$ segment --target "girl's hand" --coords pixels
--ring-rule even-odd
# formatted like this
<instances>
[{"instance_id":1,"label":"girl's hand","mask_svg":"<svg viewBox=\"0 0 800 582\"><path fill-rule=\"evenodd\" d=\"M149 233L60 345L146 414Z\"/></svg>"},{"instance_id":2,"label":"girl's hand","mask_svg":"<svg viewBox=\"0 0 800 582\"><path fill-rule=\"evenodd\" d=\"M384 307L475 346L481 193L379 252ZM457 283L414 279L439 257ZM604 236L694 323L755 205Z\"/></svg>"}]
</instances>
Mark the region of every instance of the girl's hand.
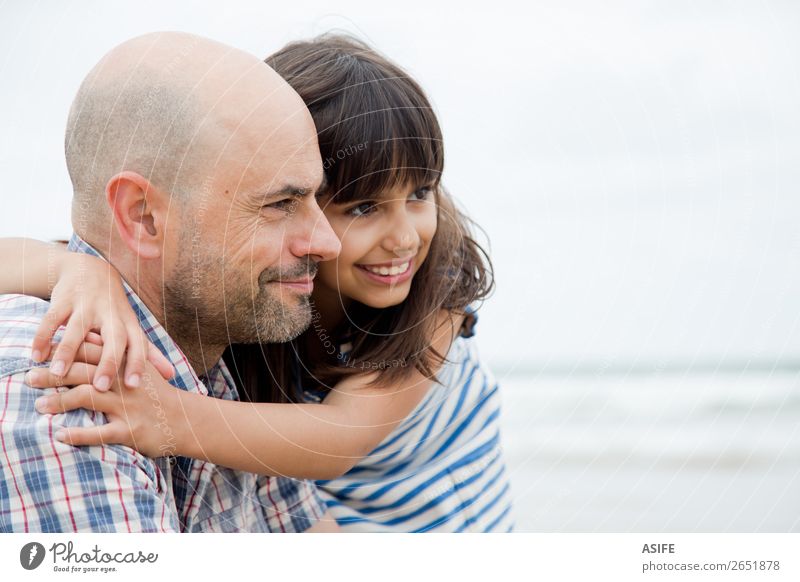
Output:
<instances>
[{"instance_id":1,"label":"girl's hand","mask_svg":"<svg viewBox=\"0 0 800 582\"><path fill-rule=\"evenodd\" d=\"M171 425L172 419L181 417L180 395L182 391L170 385L148 364L142 378L142 389L129 391L116 380L110 390L99 392L86 380L95 376L96 366L76 361L64 376L56 376L46 368L35 368L27 372L26 381L29 386L36 388L49 388L67 385L76 385L68 390L41 397L36 402L37 411L44 414L58 414L82 408L106 414L108 423L93 427L72 427L59 429L54 435L57 440L75 446L118 444L129 446L152 458L173 455L177 452L177 437Z\"/></svg>"},{"instance_id":2,"label":"girl's hand","mask_svg":"<svg viewBox=\"0 0 800 582\"><path fill-rule=\"evenodd\" d=\"M102 349L95 376L89 381L100 391L108 390L116 378L124 357L126 361L124 378L126 386L134 388L141 385L146 361L150 362L165 380L175 375L172 365L154 345L149 342L128 302L119 274L110 264L96 257L74 253L67 253L58 260L57 281L51 295L50 308L40 324L32 345L32 357L34 361L45 361L51 353L51 341L58 328L66 322L65 331L52 356L51 372L57 376L67 374L74 363L76 352L92 330L100 333Z\"/></svg>"}]
</instances>

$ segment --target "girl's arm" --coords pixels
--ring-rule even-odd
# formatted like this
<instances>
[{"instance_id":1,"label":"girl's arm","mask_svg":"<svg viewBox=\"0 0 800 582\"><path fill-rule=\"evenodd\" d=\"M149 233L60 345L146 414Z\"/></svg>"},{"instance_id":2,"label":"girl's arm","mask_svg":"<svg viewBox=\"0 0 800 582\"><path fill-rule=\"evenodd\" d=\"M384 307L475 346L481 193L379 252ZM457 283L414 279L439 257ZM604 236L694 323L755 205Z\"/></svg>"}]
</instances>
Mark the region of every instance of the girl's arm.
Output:
<instances>
[{"instance_id":1,"label":"girl's arm","mask_svg":"<svg viewBox=\"0 0 800 582\"><path fill-rule=\"evenodd\" d=\"M62 243L47 243L31 239L17 238L1 238L0 243L0 256L5 256L4 267L0 272L0 294L19 293L35 296L44 299L49 299L57 279L58 262L56 257L68 253Z\"/></svg>"},{"instance_id":2,"label":"girl's arm","mask_svg":"<svg viewBox=\"0 0 800 582\"><path fill-rule=\"evenodd\" d=\"M71 390L40 399L36 408L41 412L57 413L78 408L89 408L109 414L110 423L96 428L71 428L56 437L74 445L117 443L128 445L151 457L173 454L208 460L219 465L256 473L308 479L331 479L344 474L379 444L416 407L433 383L415 370L412 376L400 386L369 387L375 372L350 377L337 384L321 404L259 404L220 400L178 390L152 374L143 391L114 390L99 394L88 386L79 386ZM441 353L446 353L460 327L461 318L442 313L431 344ZM52 386L47 370L35 370L31 382L33 386ZM97 354L94 348L85 350L90 361Z\"/></svg>"},{"instance_id":3,"label":"girl's arm","mask_svg":"<svg viewBox=\"0 0 800 582\"><path fill-rule=\"evenodd\" d=\"M147 339L130 307L118 273L108 262L90 255L68 252L64 245L20 238L0 239L0 256L6 257L5 266L0 272L0 293L22 293L50 300L50 307L40 324L32 345L32 360L43 361L51 356L51 340L61 325L67 323L61 339L52 355L51 372L61 376L70 370L77 351L89 332L98 331L104 345L93 382L98 390L108 390L124 360L126 383L133 388L138 385L145 368L145 360L149 360L165 378L170 378L174 372L171 364Z\"/></svg>"}]
</instances>

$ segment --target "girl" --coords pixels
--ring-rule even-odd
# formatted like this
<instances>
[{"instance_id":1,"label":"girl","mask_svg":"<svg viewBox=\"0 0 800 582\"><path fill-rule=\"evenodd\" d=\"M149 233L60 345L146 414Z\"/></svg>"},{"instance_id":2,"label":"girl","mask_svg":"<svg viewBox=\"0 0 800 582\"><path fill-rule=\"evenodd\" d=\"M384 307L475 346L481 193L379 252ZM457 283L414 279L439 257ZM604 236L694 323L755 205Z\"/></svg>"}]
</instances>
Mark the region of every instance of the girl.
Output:
<instances>
[{"instance_id":1,"label":"girl","mask_svg":"<svg viewBox=\"0 0 800 582\"><path fill-rule=\"evenodd\" d=\"M109 422L95 429L70 429L57 437L76 446L114 442L130 446L151 457L170 453L264 474L316 479L339 526L350 531L510 531L513 525L509 487L499 440L499 387L481 363L471 336L476 317L469 304L486 297L492 286L489 260L467 230L468 223L439 185L444 158L439 124L424 93L407 73L359 41L330 34L308 42L292 43L266 60L303 98L315 120L328 187L319 202L343 246L338 260L320 263L312 297L313 325L298 339L283 345L230 346L224 358L248 402L219 401L173 389L158 373L147 373L144 390L123 386L118 379L111 391L100 391L89 385L100 366L114 369L126 345L138 346L125 377L144 367L144 347L117 273L102 261L58 254L58 281L52 292L52 319L33 347L44 360L50 354L49 341L56 325L68 319L65 336L88 339L78 354L67 345L56 349L60 377L41 367L28 374L32 386L78 385L75 389L39 399L37 410L54 413L82 407L105 413ZM47 251L28 246L25 250L28 291L47 296ZM125 330L110 347L88 331L99 329L106 338L110 328ZM0 288L21 289L21 275L6 274ZM170 425L172 443L161 442L167 432L148 429L161 421ZM7 253L19 252L21 242L4 243Z\"/></svg>"}]
</instances>

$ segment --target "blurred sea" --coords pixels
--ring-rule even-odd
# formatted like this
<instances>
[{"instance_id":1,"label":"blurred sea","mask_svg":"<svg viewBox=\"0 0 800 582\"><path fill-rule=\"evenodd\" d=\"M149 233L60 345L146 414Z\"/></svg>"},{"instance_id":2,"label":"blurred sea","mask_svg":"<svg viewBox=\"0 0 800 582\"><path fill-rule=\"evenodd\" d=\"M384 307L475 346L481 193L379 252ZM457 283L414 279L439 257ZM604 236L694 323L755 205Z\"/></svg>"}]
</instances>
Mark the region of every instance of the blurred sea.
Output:
<instances>
[{"instance_id":1,"label":"blurred sea","mask_svg":"<svg viewBox=\"0 0 800 582\"><path fill-rule=\"evenodd\" d=\"M504 394L503 439L515 495L518 531L569 532L800 532L800 371L622 374L535 374L498 376Z\"/></svg>"}]
</instances>

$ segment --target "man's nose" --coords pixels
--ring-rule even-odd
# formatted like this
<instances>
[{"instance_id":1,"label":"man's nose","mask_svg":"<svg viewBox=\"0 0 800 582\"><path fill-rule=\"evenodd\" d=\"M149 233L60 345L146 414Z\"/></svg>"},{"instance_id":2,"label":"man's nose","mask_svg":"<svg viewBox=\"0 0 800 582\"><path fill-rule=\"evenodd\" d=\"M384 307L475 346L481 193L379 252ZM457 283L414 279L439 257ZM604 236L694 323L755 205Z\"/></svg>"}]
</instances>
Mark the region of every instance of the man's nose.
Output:
<instances>
[{"instance_id":1,"label":"man's nose","mask_svg":"<svg viewBox=\"0 0 800 582\"><path fill-rule=\"evenodd\" d=\"M303 216L297 216L302 221L299 225L299 235L295 239L291 249L293 254L298 257L310 256L312 260L320 262L334 259L339 255L341 248L341 242L334 232L324 214L314 200L308 213Z\"/></svg>"}]
</instances>

